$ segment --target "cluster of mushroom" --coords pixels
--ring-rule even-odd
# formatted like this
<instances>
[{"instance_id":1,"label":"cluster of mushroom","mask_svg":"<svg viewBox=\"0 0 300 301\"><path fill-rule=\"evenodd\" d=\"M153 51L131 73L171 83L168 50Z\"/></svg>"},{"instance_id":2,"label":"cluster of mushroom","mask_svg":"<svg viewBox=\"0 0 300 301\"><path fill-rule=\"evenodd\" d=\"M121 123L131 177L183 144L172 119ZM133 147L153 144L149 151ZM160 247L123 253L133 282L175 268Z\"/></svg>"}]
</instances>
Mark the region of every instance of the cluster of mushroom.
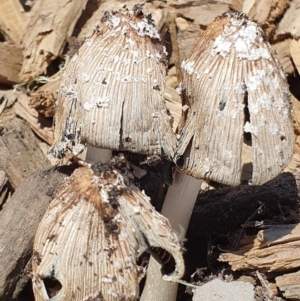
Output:
<instances>
[{"instance_id":1,"label":"cluster of mushroom","mask_svg":"<svg viewBox=\"0 0 300 301\"><path fill-rule=\"evenodd\" d=\"M177 281L183 276L184 268L181 243L167 219L157 212L149 202L149 198L134 185L124 157L111 157L111 150L129 151L145 154L165 156L170 159L175 155L176 139L171 126L172 119L163 102L164 80L167 65L166 52L151 18L142 14L140 7L136 6L133 11L124 10L110 14L106 13L102 20L102 24L82 46L71 60L63 75L59 91L57 111L55 119L55 142L50 152L57 157L62 157L70 150L76 156L88 145L87 159L92 165L84 163L76 170L55 195L37 230L34 243L33 278L33 287L36 300L115 300L136 300L139 294L138 287L141 270L137 265L137 258L146 251L153 255L165 268L164 280ZM109 161L100 165L93 159L97 148L97 161Z\"/></svg>"},{"instance_id":2,"label":"cluster of mushroom","mask_svg":"<svg viewBox=\"0 0 300 301\"><path fill-rule=\"evenodd\" d=\"M260 185L274 178L291 160L294 140L288 86L278 61L262 30L242 13L227 13L216 19L207 29L189 56L182 64L183 76L183 87L184 127L175 135L172 130L172 119L165 105L163 94L167 63L166 51L150 16L144 16L139 5L131 11L123 10L112 14L106 13L102 20L102 24L82 46L70 61L62 78L55 122L55 143L50 152L60 158L69 150L76 156L86 148L97 147L99 156L104 158L103 149L111 150L128 151L142 154L163 156L177 163L182 171L198 179L210 179L229 185L238 185L241 180L242 162L241 158L244 132L250 132L252 140L253 185ZM175 258L175 272L164 276L164 280L177 281L184 272L180 243L167 221L152 208L147 199L131 182L122 162L121 167L115 163L78 168L52 202L38 230L34 248L38 255L33 265L35 295L40 297L36 300L46 300L47 294L41 280L51 274L64 280L72 286L72 300L86 300L90 297L108 300L134 300L138 297L137 282L137 269L127 280L123 270L132 270L137 256L143 251L159 247L164 249ZM193 206L200 188L200 181L178 173L169 189L163 211L180 237L184 238ZM86 250L79 249L80 256L87 257L84 263L81 258L72 262L65 256L61 258L64 247L70 254L77 251L74 233L80 233L66 226L64 236L59 235L64 221L73 222L81 229ZM158 287L147 282L141 300L175 300L176 286L171 289ZM101 234L106 228L105 220L109 221L112 233L117 224L117 234ZM88 290L85 285L97 278L103 284L93 285L95 290ZM62 289L54 300L66 300L66 289ZM72 273L86 273L71 284ZM70 269L70 273L62 276L57 268ZM120 279L116 279L117 266L121 267ZM98 258L103 261L97 264L95 270L88 266L94 266ZM150 274L149 281L161 278ZM56 266L52 274L50 269L60 261L61 266ZM180 202L185 209L177 208L176 201ZM68 237L68 245L64 243L61 237ZM110 260L104 262L103 250ZM182 191L190 193L190 197L182 196ZM91 204L98 214L91 212ZM78 222L82 217L86 222ZM96 240L92 246L90 241Z\"/></svg>"}]
</instances>

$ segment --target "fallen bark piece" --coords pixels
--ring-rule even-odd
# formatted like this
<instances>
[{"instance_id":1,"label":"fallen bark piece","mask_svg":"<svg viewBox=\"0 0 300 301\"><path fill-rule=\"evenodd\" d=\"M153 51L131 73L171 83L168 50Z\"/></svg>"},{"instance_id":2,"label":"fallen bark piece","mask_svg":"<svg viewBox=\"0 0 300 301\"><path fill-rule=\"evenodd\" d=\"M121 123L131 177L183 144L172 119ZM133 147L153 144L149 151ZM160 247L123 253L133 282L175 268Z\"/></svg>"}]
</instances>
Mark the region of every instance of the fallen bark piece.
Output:
<instances>
[{"instance_id":1,"label":"fallen bark piece","mask_svg":"<svg viewBox=\"0 0 300 301\"><path fill-rule=\"evenodd\" d=\"M174 66L169 69L168 68L168 73L165 80L166 86L167 87L174 89L178 87L179 86L179 82L177 77L177 73L176 66ZM181 103L181 101L182 103L180 96L180 101L178 101L181 107ZM181 108L177 111L180 113L181 112Z\"/></svg>"},{"instance_id":2,"label":"fallen bark piece","mask_svg":"<svg viewBox=\"0 0 300 301\"><path fill-rule=\"evenodd\" d=\"M300 267L300 224L293 224L289 225L269 225L266 229L259 231L257 235L252 237L246 237L239 250L234 252L220 254L219 261L224 262L228 262L231 266L233 270L254 270L256 269L263 272L277 272L286 271Z\"/></svg>"},{"instance_id":3,"label":"fallen bark piece","mask_svg":"<svg viewBox=\"0 0 300 301\"><path fill-rule=\"evenodd\" d=\"M248 301L255 301L254 294L254 287L252 284L241 281L225 282L219 279L215 279L198 287L195 290L193 297L193 301L208 301L206 300L213 301L241 301L239 300Z\"/></svg>"},{"instance_id":4,"label":"fallen bark piece","mask_svg":"<svg viewBox=\"0 0 300 301\"><path fill-rule=\"evenodd\" d=\"M224 3L228 5L229 5L230 8L235 11L242 11L243 9L243 4L244 0L220 0L216 2L219 2Z\"/></svg>"},{"instance_id":5,"label":"fallen bark piece","mask_svg":"<svg viewBox=\"0 0 300 301\"><path fill-rule=\"evenodd\" d=\"M285 298L293 300L300 300L300 271L297 272L288 274L276 277L275 280L277 285Z\"/></svg>"},{"instance_id":6,"label":"fallen bark piece","mask_svg":"<svg viewBox=\"0 0 300 301\"><path fill-rule=\"evenodd\" d=\"M1 129L0 142L0 167L6 174L11 184L14 189L25 179L34 172L50 167L50 164L38 146L38 140L34 135L29 127L24 124L20 119L14 117L14 119L4 124L3 129Z\"/></svg>"},{"instance_id":7,"label":"fallen bark piece","mask_svg":"<svg viewBox=\"0 0 300 301\"><path fill-rule=\"evenodd\" d=\"M104 1L94 0L88 0L86 5L80 17L76 23L74 30L71 37L69 38L77 38L81 30L90 19L100 6L102 6ZM126 5L127 3L129 1L126 1Z\"/></svg>"},{"instance_id":8,"label":"fallen bark piece","mask_svg":"<svg viewBox=\"0 0 300 301\"><path fill-rule=\"evenodd\" d=\"M293 39L287 38L272 45L273 48L276 52L277 53L280 64L282 67L286 75L287 74L292 74L296 71L295 70L291 57L290 48L290 44L292 40Z\"/></svg>"},{"instance_id":9,"label":"fallen bark piece","mask_svg":"<svg viewBox=\"0 0 300 301\"><path fill-rule=\"evenodd\" d=\"M8 108L6 109L1 112L0 119L0 128L3 128L6 122L13 120L16 116L14 112L13 108Z\"/></svg>"},{"instance_id":10,"label":"fallen bark piece","mask_svg":"<svg viewBox=\"0 0 300 301\"><path fill-rule=\"evenodd\" d=\"M295 40L293 39L290 44L290 53L293 61L298 71L299 74L300 72L300 40Z\"/></svg>"},{"instance_id":11,"label":"fallen bark piece","mask_svg":"<svg viewBox=\"0 0 300 301\"><path fill-rule=\"evenodd\" d=\"M21 38L26 27L26 22L27 24L28 18L25 13L20 1L16 0L0 0L0 31L4 36L7 40L13 42L17 46L21 46Z\"/></svg>"},{"instance_id":12,"label":"fallen bark piece","mask_svg":"<svg viewBox=\"0 0 300 301\"><path fill-rule=\"evenodd\" d=\"M175 63L179 82L181 81L181 77L180 64L182 60L187 58L189 54L197 42L203 31L203 28L207 27L215 18L225 12L230 10L229 1L219 1L219 3L207 4L201 3L201 1L197 2L193 1L182 5L174 4L174 7L166 5L163 5L165 13L167 14L171 8L172 12L168 14L168 25L172 43L172 55L170 59L169 65ZM174 20L176 27L172 31L172 18ZM176 10L173 8L176 7Z\"/></svg>"},{"instance_id":13,"label":"fallen bark piece","mask_svg":"<svg viewBox=\"0 0 300 301\"><path fill-rule=\"evenodd\" d=\"M180 120L181 114L181 100L180 96L176 93L175 89L169 88L171 87L166 86L166 88L164 92L164 97L166 104L166 106L170 112L173 119L172 122L172 127L174 131L174 133Z\"/></svg>"},{"instance_id":14,"label":"fallen bark piece","mask_svg":"<svg viewBox=\"0 0 300 301\"><path fill-rule=\"evenodd\" d=\"M16 83L20 82L19 79L19 72L20 72L23 60L22 50L21 49L9 44L5 42L4 43L0 43L0 58L1 56L0 65L0 84L7 85L15 84Z\"/></svg>"},{"instance_id":15,"label":"fallen bark piece","mask_svg":"<svg viewBox=\"0 0 300 301\"><path fill-rule=\"evenodd\" d=\"M265 31L269 37L274 33L276 26L276 21L282 17L290 3L290 0L270 0L266 1L252 0L246 0L244 2L242 11L246 13L249 17L253 19L263 26Z\"/></svg>"},{"instance_id":16,"label":"fallen bark piece","mask_svg":"<svg viewBox=\"0 0 300 301\"><path fill-rule=\"evenodd\" d=\"M300 0L293 0L292 2L291 0L289 7L285 13L283 17L279 23L278 27L276 31L276 36L291 36L295 38L299 38L300 36Z\"/></svg>"},{"instance_id":17,"label":"fallen bark piece","mask_svg":"<svg viewBox=\"0 0 300 301\"><path fill-rule=\"evenodd\" d=\"M194 24L199 24L203 26L207 26L214 21L215 18L225 12L230 10L229 5L221 3L209 4L204 4L199 1L199 4L195 1L190 1L190 5L186 4L182 5L173 5L176 9L177 15L182 17L188 20L193 20ZM197 40L194 40L195 44L196 44Z\"/></svg>"},{"instance_id":18,"label":"fallen bark piece","mask_svg":"<svg viewBox=\"0 0 300 301\"><path fill-rule=\"evenodd\" d=\"M7 181L7 178L5 172L2 170L0 170L0 193Z\"/></svg>"},{"instance_id":19,"label":"fallen bark piece","mask_svg":"<svg viewBox=\"0 0 300 301\"><path fill-rule=\"evenodd\" d=\"M299 100L292 95L293 113L293 115L294 131L297 136L297 139L300 134L300 104ZM296 153L294 149L294 154ZM299 151L298 153L300 153Z\"/></svg>"},{"instance_id":20,"label":"fallen bark piece","mask_svg":"<svg viewBox=\"0 0 300 301\"><path fill-rule=\"evenodd\" d=\"M241 1L240 0L234 1L236 0L212 1L208 4L207 1L182 1L172 0L165 3L162 1L155 1L154 4L157 8L161 8L172 14L177 14L178 17L182 17L190 21L192 21L196 24L201 24L202 26L206 26L210 24L217 16L225 12L231 10L229 9L235 5L241 7L241 2L240 4L236 3Z\"/></svg>"},{"instance_id":21,"label":"fallen bark piece","mask_svg":"<svg viewBox=\"0 0 300 301\"><path fill-rule=\"evenodd\" d=\"M61 186L65 179L75 168L69 165L68 167L56 169L53 168L49 170L40 172L33 175L18 186L10 201L5 204L0 212L1 227L0 228L0 253L1 251L0 262L1 269L0 278L0 301L10 301L17 297L19 293L26 284L30 278L31 269L26 272L24 270L30 261L32 254L32 249L35 232L39 223L49 204L50 199L57 188Z\"/></svg>"},{"instance_id":22,"label":"fallen bark piece","mask_svg":"<svg viewBox=\"0 0 300 301\"><path fill-rule=\"evenodd\" d=\"M31 92L31 97L29 101L29 106L33 108L39 112L41 114L46 117L53 117L55 113L55 103L57 99L57 93L59 88L60 80L55 80L57 81L51 81L47 83L41 87L35 92Z\"/></svg>"},{"instance_id":23,"label":"fallen bark piece","mask_svg":"<svg viewBox=\"0 0 300 301\"><path fill-rule=\"evenodd\" d=\"M262 286L264 290L267 297L272 300L274 299L275 295L268 281L264 279L264 278L260 273L259 271L256 271L256 275L260 282L260 283Z\"/></svg>"},{"instance_id":24,"label":"fallen bark piece","mask_svg":"<svg viewBox=\"0 0 300 301\"><path fill-rule=\"evenodd\" d=\"M41 221L37 230L34 242L33 273L33 288L36 301L46 301L50 298L63 301L95 300L96 296L101 300L113 301L126 300L137 300L140 269L137 265L137 259L143 252L147 251L154 255L162 264L165 270L163 278L169 281L179 280L184 271L184 266L181 245L178 238L167 219L158 213L150 203L148 197L129 181L126 162L124 157L112 158L111 163L95 165L91 168L86 166L79 167L63 185L55 195ZM49 285L49 281L57 286Z\"/></svg>"},{"instance_id":25,"label":"fallen bark piece","mask_svg":"<svg viewBox=\"0 0 300 301\"><path fill-rule=\"evenodd\" d=\"M17 101L14 106L14 108L16 115L22 118L40 138L50 145L52 145L54 139L54 135L52 125L52 120L46 118L42 116L34 109L29 106L29 96L24 94L20 94Z\"/></svg>"},{"instance_id":26,"label":"fallen bark piece","mask_svg":"<svg viewBox=\"0 0 300 301\"><path fill-rule=\"evenodd\" d=\"M71 36L76 23L85 7L88 0L72 0L52 1L43 0L35 2L35 3L31 11L31 18L28 24L27 29L22 40L22 46L24 50L24 55L25 59L21 70L20 77L23 82L28 82L32 80L37 76L46 72L46 70L51 61L58 57L61 53L68 37Z\"/></svg>"},{"instance_id":27,"label":"fallen bark piece","mask_svg":"<svg viewBox=\"0 0 300 301\"><path fill-rule=\"evenodd\" d=\"M14 90L0 90L0 116L5 109L9 108L14 104L18 97L20 93Z\"/></svg>"},{"instance_id":28,"label":"fallen bark piece","mask_svg":"<svg viewBox=\"0 0 300 301\"><path fill-rule=\"evenodd\" d=\"M297 185L294 176L290 173L285 172L281 174L275 179L261 186L256 186L252 187L246 184L241 185L237 187L225 187L212 190L199 194L195 207L193 211L187 237L189 241L196 241L208 235L214 237L222 237L234 232L243 224L245 224L251 215L258 210L263 202L265 210L256 216L260 220L267 220L271 219L277 222L284 220L291 223L296 223L300 222L298 215L299 209ZM237 247L237 239L230 239L232 245L227 248ZM298 161L295 165L299 165Z\"/></svg>"},{"instance_id":29,"label":"fallen bark piece","mask_svg":"<svg viewBox=\"0 0 300 301\"><path fill-rule=\"evenodd\" d=\"M185 19L181 17L177 17L175 21L176 21L177 33L177 38L180 55L180 60L186 59L203 31L201 28L201 24L197 24L189 22Z\"/></svg>"}]
</instances>

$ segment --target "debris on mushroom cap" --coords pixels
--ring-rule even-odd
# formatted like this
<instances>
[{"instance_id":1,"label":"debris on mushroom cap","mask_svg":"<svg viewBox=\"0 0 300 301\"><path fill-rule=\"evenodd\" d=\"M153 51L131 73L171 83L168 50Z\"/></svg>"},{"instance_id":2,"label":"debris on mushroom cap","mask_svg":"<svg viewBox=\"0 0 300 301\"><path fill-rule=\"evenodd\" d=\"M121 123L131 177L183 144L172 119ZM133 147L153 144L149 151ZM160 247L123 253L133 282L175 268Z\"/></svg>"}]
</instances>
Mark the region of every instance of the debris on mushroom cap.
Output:
<instances>
[{"instance_id":1,"label":"debris on mushroom cap","mask_svg":"<svg viewBox=\"0 0 300 301\"><path fill-rule=\"evenodd\" d=\"M148 197L131 183L126 173L125 158L113 158L111 164L79 167L66 181L55 195L38 227L34 241L33 274L32 280L35 300L39 301L52 300L68 301L99 300L115 301L124 300L135 300L138 296L138 282L141 268L137 266L136 258L145 251L155 252L159 257L159 250L163 249L174 258L173 273L164 275L164 280L175 281L181 278L185 269L182 254L182 248L177 236L172 230L168 220L157 212L150 203Z\"/></svg>"},{"instance_id":2,"label":"debris on mushroom cap","mask_svg":"<svg viewBox=\"0 0 300 301\"><path fill-rule=\"evenodd\" d=\"M242 13L235 13L229 12L216 19L206 30L187 59L182 63L184 100L189 108L186 118L186 122L182 129L179 148L176 155L176 160L183 155L183 171L197 178L205 178L229 185L239 185L241 178L242 162L241 158L244 132L251 133L253 174L249 184L258 185L265 183L276 176L288 165L293 152L294 138L291 113L291 106L289 90L284 74L274 51L271 47L262 29L254 22L250 20Z\"/></svg>"},{"instance_id":3,"label":"debris on mushroom cap","mask_svg":"<svg viewBox=\"0 0 300 301\"><path fill-rule=\"evenodd\" d=\"M166 51L150 16L143 16L140 6L135 6L133 11L124 10L111 14L105 13L102 26L96 30L92 37L88 38L71 60L62 77L58 98L58 105L55 120L55 142L51 152L55 156L62 157L67 148L71 148L75 155L83 149L82 144L86 144L101 148L126 151L150 155L155 154L164 155L169 158L174 154L176 139L171 126L172 119L166 108L163 95L166 70Z\"/></svg>"}]
</instances>

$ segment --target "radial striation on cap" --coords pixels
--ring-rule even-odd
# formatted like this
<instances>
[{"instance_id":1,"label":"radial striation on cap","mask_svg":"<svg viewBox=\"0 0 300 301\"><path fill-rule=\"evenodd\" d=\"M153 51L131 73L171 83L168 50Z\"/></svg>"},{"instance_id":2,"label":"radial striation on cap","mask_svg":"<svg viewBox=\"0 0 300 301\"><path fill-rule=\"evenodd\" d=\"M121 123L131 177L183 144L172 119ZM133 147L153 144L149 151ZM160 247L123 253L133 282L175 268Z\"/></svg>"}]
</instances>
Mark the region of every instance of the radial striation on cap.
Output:
<instances>
[{"instance_id":1,"label":"radial striation on cap","mask_svg":"<svg viewBox=\"0 0 300 301\"><path fill-rule=\"evenodd\" d=\"M153 154L164 155L169 158L174 155L176 140L171 127L172 119L166 108L163 95L166 70L166 52L158 33L150 16L144 16L137 5L133 11L123 10L112 14L106 13L102 20L102 24L95 32L92 37L88 38L71 60L63 75L58 97L58 105L55 120L55 141L51 153L59 157L63 156L67 149L71 149L75 155L83 150L85 145L90 145L101 148L153 155Z\"/></svg>"},{"instance_id":2,"label":"radial striation on cap","mask_svg":"<svg viewBox=\"0 0 300 301\"><path fill-rule=\"evenodd\" d=\"M182 64L184 101L188 108L185 125L182 129L179 148L175 158L183 157L183 171L197 178L205 178L229 185L237 185L241 182L243 137L245 133L250 133L252 144L252 160L253 168L252 179L248 182L253 185L260 185L272 179L280 173L289 163L293 152L294 138L292 122L289 88L275 52L271 47L262 29L254 22L250 20L242 13L225 13L214 21L207 29L194 48L189 56Z\"/></svg>"},{"instance_id":3,"label":"radial striation on cap","mask_svg":"<svg viewBox=\"0 0 300 301\"><path fill-rule=\"evenodd\" d=\"M114 158L110 163L103 165L98 164L92 167L84 166L77 168L74 172L64 183L55 194L37 229L33 247L34 251L32 279L34 295L36 301L53 300L67 301L100 300L115 301L126 300L130 301L137 300L139 293L139 282L142 270L137 263L137 258L145 251L158 248L164 250L174 259L172 267L163 277L170 281L175 281L181 278L184 272L184 264L181 244L167 219L158 213L151 204L149 198L135 186L131 182L126 173L125 159ZM50 284L56 284L56 288L48 284L50 279Z\"/></svg>"}]
</instances>

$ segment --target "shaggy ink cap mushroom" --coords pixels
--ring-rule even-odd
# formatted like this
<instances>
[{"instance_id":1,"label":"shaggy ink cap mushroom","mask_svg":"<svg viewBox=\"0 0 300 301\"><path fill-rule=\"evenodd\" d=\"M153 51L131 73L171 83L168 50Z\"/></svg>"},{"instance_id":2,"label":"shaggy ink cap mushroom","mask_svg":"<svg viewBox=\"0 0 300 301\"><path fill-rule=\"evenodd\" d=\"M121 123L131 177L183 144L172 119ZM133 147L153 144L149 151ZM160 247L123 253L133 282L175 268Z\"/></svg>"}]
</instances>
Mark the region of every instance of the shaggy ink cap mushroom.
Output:
<instances>
[{"instance_id":1,"label":"shaggy ink cap mushroom","mask_svg":"<svg viewBox=\"0 0 300 301\"><path fill-rule=\"evenodd\" d=\"M181 278L184 272L184 264L181 244L177 236L172 229L168 220L156 211L150 202L148 197L133 184L129 176L125 158L121 156L112 158L111 162L105 164L87 165L77 168L58 190L55 194L39 225L34 239L32 268L32 277L33 289L36 301L54 300L67 301L101 300L114 301L126 300L131 301L137 300L139 293L139 281L141 269L137 264L138 257L145 251L149 250L162 258L156 250L165 250L174 260L174 264L170 273L164 274L164 280L175 281Z\"/></svg>"},{"instance_id":2,"label":"shaggy ink cap mushroom","mask_svg":"<svg viewBox=\"0 0 300 301\"><path fill-rule=\"evenodd\" d=\"M117 12L111 13L106 12L102 20L102 24L95 32L92 37L88 38L70 61L63 75L59 90L57 110L55 120L55 142L50 152L57 157L61 157L70 148L74 155L78 155L88 145L103 149L126 151L148 155L163 155L170 159L174 156L176 139L171 126L172 119L165 105L163 94L167 63L166 52L158 33L150 16L144 16L139 5L134 7L133 11L123 9Z\"/></svg>"},{"instance_id":3,"label":"shaggy ink cap mushroom","mask_svg":"<svg viewBox=\"0 0 300 301\"><path fill-rule=\"evenodd\" d=\"M292 123L289 89L275 53L272 49L263 31L243 14L228 12L217 18L207 28L188 57L182 64L184 107L189 109L184 111L183 119L185 123L181 132L179 144L175 158L178 166L181 160L183 173L176 173L172 184L169 188L163 205L162 212L169 220L182 240L185 236L192 211L200 189L202 181L196 179L209 179L229 185L237 185L241 182L242 160L242 149L244 132L250 132L252 140L252 151L253 171L251 184L255 185L262 184L276 176L290 161L293 151L294 137ZM160 276L159 267L154 260L150 260L145 287L140 300L145 301L172 301L176 299L177 286L162 281Z\"/></svg>"},{"instance_id":4,"label":"shaggy ink cap mushroom","mask_svg":"<svg viewBox=\"0 0 300 301\"><path fill-rule=\"evenodd\" d=\"M253 173L249 184L256 185L261 185L277 176L289 163L293 153L294 139L289 88L285 77L275 52L270 45L262 29L242 13L226 12L210 24L186 60L182 62L184 100L188 108L185 124L182 129L180 141L176 156L183 159L182 170L193 177L207 179L229 185L237 185L241 182L243 135L248 132L251 136Z\"/></svg>"}]
</instances>

